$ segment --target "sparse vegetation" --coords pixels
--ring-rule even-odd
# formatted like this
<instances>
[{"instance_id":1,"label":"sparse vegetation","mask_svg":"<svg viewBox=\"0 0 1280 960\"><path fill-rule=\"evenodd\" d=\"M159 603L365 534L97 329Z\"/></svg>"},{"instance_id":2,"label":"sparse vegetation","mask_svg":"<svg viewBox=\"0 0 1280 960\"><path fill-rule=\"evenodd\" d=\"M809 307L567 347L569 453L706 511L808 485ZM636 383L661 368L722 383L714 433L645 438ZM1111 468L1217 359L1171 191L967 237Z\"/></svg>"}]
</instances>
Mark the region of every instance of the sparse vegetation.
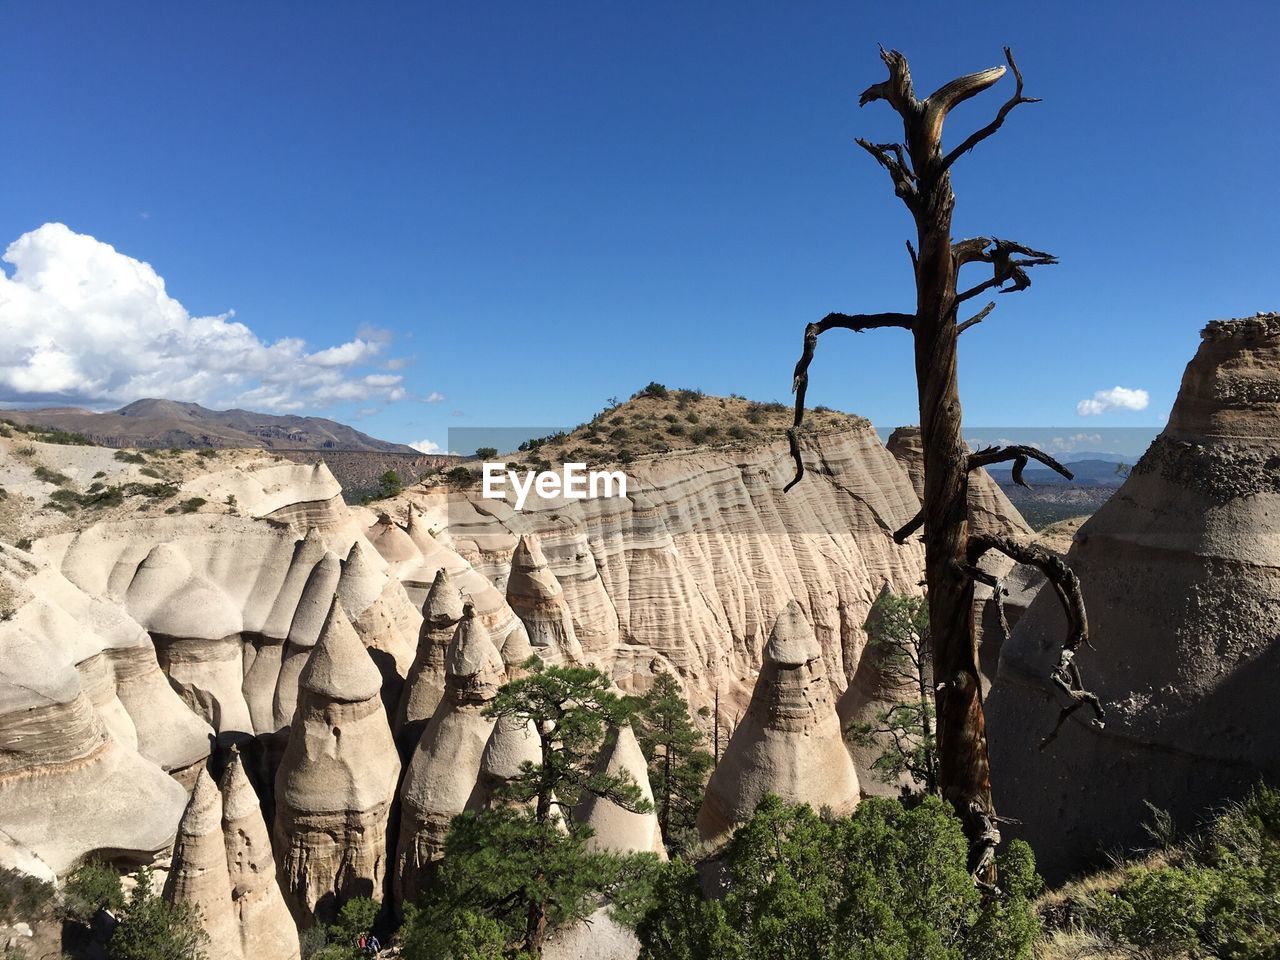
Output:
<instances>
[{"instance_id":1,"label":"sparse vegetation","mask_svg":"<svg viewBox=\"0 0 1280 960\"><path fill-rule=\"evenodd\" d=\"M32 920L52 903L55 893L53 885L17 870L0 866L0 922L9 923Z\"/></svg>"},{"instance_id":2,"label":"sparse vegetation","mask_svg":"<svg viewBox=\"0 0 1280 960\"><path fill-rule=\"evenodd\" d=\"M165 513L175 513L190 514L196 512L207 503L206 499L199 497L192 497L166 509Z\"/></svg>"},{"instance_id":3,"label":"sparse vegetation","mask_svg":"<svg viewBox=\"0 0 1280 960\"><path fill-rule=\"evenodd\" d=\"M146 462L146 457L139 451L117 450L113 455L113 459L119 462L134 464L141 464Z\"/></svg>"},{"instance_id":4,"label":"sparse vegetation","mask_svg":"<svg viewBox=\"0 0 1280 960\"><path fill-rule=\"evenodd\" d=\"M35 477L43 482L59 486L61 486L70 482L70 478L66 475L41 465L37 465L33 471Z\"/></svg>"},{"instance_id":5,"label":"sparse vegetation","mask_svg":"<svg viewBox=\"0 0 1280 960\"><path fill-rule=\"evenodd\" d=\"M651 382L635 394L632 398L639 397L648 397L661 399L665 399L669 396L669 392L666 386L655 381Z\"/></svg>"},{"instance_id":6,"label":"sparse vegetation","mask_svg":"<svg viewBox=\"0 0 1280 960\"><path fill-rule=\"evenodd\" d=\"M444 476L449 482L459 484L469 484L475 481L475 477L468 468L461 466L457 466L445 472Z\"/></svg>"},{"instance_id":7,"label":"sparse vegetation","mask_svg":"<svg viewBox=\"0 0 1280 960\"><path fill-rule=\"evenodd\" d=\"M482 460L490 460L496 457L498 453L497 447L478 447L475 452L475 457Z\"/></svg>"}]
</instances>

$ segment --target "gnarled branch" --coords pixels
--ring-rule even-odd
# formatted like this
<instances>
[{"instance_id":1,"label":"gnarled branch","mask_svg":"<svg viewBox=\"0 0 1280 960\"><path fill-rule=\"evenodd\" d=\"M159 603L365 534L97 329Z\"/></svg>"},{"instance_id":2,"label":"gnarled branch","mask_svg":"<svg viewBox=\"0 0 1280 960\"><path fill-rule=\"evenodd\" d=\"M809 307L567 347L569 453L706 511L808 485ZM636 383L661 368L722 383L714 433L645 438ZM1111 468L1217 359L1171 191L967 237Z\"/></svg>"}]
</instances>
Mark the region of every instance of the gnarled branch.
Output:
<instances>
[{"instance_id":1,"label":"gnarled branch","mask_svg":"<svg viewBox=\"0 0 1280 960\"><path fill-rule=\"evenodd\" d=\"M1028 489L1032 489L1023 478L1023 471L1030 460L1035 460L1046 465L1067 479L1073 479L1073 473L1045 452L1034 447L1022 445L988 446L969 455L967 471L999 463L1013 461L1012 478L1015 483Z\"/></svg>"},{"instance_id":2,"label":"gnarled branch","mask_svg":"<svg viewBox=\"0 0 1280 960\"><path fill-rule=\"evenodd\" d=\"M1093 725L1101 730L1106 719L1099 697L1085 689L1075 656L1080 647L1089 644L1088 621L1078 578L1062 559L1037 546L994 534L975 534L970 537L967 554L967 566L974 569L986 551L994 549L1018 562L1035 566L1042 571L1054 589L1068 620L1068 633L1059 656L1059 661L1050 674L1050 679L1071 701L1061 709L1057 722L1052 732L1041 741L1040 749L1044 749L1054 740L1065 721L1081 707L1088 705L1095 713Z\"/></svg>"},{"instance_id":3,"label":"gnarled branch","mask_svg":"<svg viewBox=\"0 0 1280 960\"><path fill-rule=\"evenodd\" d=\"M830 329L839 328L860 332L865 330L892 327L911 329L915 319L913 315L901 313L889 313L858 315L830 313L821 321L806 325L802 354L794 369L792 389L796 396L793 423L787 432L791 454L796 466L796 476L783 488L786 493L804 477L804 467L799 441L799 432L803 422L808 381L808 368L814 356L819 335Z\"/></svg>"},{"instance_id":4,"label":"gnarled branch","mask_svg":"<svg viewBox=\"0 0 1280 960\"><path fill-rule=\"evenodd\" d=\"M896 195L910 203L917 197L916 176L906 158L903 146L897 143L881 144L872 143L862 138L856 138L855 142L874 157L878 163L889 172L893 181Z\"/></svg>"},{"instance_id":5,"label":"gnarled branch","mask_svg":"<svg viewBox=\"0 0 1280 960\"><path fill-rule=\"evenodd\" d=\"M986 304L979 312L965 321L957 325L957 335L974 326L981 322L994 310L996 303L992 301Z\"/></svg>"},{"instance_id":6,"label":"gnarled branch","mask_svg":"<svg viewBox=\"0 0 1280 960\"><path fill-rule=\"evenodd\" d=\"M860 107L877 100L886 100L905 120L919 112L921 106L914 93L909 66L905 56L896 50L886 50L881 46L880 57L889 69L889 78L884 82L870 86L861 95L859 101Z\"/></svg>"},{"instance_id":7,"label":"gnarled branch","mask_svg":"<svg viewBox=\"0 0 1280 960\"><path fill-rule=\"evenodd\" d=\"M1023 78L1009 47L1005 46L1004 51L1006 59L1016 79L1016 87L1013 96L1002 105L994 120L965 139L960 145L949 152L943 160L941 169L945 171L962 155L975 147L978 143L994 134L1001 126L1009 113L1019 104L1040 102L1039 98L1023 97Z\"/></svg>"},{"instance_id":8,"label":"gnarled branch","mask_svg":"<svg viewBox=\"0 0 1280 960\"><path fill-rule=\"evenodd\" d=\"M1002 78L1006 71L1005 66L998 66L963 76L946 83L927 98L923 104L924 110L922 129L923 140L934 150L940 150L943 123L948 113L957 105L985 90ZM946 171L945 160L938 172Z\"/></svg>"},{"instance_id":9,"label":"gnarled branch","mask_svg":"<svg viewBox=\"0 0 1280 960\"><path fill-rule=\"evenodd\" d=\"M1012 286L1002 288L998 292L1005 293L1023 290L1030 286L1030 279L1025 268L1041 265L1055 265L1059 262L1054 255L1032 249L1019 243L998 238L989 238L990 248L974 254L971 246L986 238L975 238L956 245L964 245L967 257L964 262L987 262L993 264L993 277L957 295L954 303L959 304L989 289L1000 287L1012 280Z\"/></svg>"}]
</instances>

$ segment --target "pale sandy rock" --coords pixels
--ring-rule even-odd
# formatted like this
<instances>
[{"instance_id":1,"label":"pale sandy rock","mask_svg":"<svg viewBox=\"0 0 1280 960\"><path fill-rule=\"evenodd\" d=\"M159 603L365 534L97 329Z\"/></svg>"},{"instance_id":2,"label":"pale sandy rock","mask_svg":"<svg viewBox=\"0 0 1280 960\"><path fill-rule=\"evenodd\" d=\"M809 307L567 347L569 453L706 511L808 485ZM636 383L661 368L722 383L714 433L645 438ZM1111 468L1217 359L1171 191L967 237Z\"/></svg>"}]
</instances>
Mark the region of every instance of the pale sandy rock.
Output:
<instances>
[{"instance_id":1,"label":"pale sandy rock","mask_svg":"<svg viewBox=\"0 0 1280 960\"><path fill-rule=\"evenodd\" d=\"M610 916L607 908L601 906L584 922L561 928L551 933L544 947L543 960L634 960L639 954L640 944L633 931Z\"/></svg>"},{"instance_id":2,"label":"pale sandy rock","mask_svg":"<svg viewBox=\"0 0 1280 960\"><path fill-rule=\"evenodd\" d=\"M437 537L510 590L513 540L528 534L538 538L550 572L559 582L586 658L605 669L625 691L645 690L658 670L674 669L686 683L694 706L710 706L718 688L726 718L741 712L748 702L773 612L797 598L811 614L831 684L842 691L853 673L865 639L862 624L880 586L889 581L896 593L918 593L924 552L918 542L898 547L885 532L905 523L920 507L905 471L867 425L805 440L809 476L786 496L781 493L793 470L784 440L741 449L703 449L642 458L627 466L628 497L532 505L519 514L500 501L465 504L466 493L416 490L410 496L440 530ZM618 642L608 650L616 618Z\"/></svg>"},{"instance_id":3,"label":"pale sandy rock","mask_svg":"<svg viewBox=\"0 0 1280 960\"><path fill-rule=\"evenodd\" d=\"M309 575L290 626L287 640L282 651L282 659L273 700L273 724L276 728L289 725L292 721L298 698L298 679L318 639L333 602L341 572L340 560L331 553L326 553L315 565Z\"/></svg>"},{"instance_id":4,"label":"pale sandy rock","mask_svg":"<svg viewBox=\"0 0 1280 960\"><path fill-rule=\"evenodd\" d=\"M447 570L442 567L437 573L422 610L423 622L420 630L415 658L406 679L397 713L397 731L402 729L415 745L423 728L439 704L444 692L446 652L463 612L462 594L453 583Z\"/></svg>"},{"instance_id":5,"label":"pale sandy rock","mask_svg":"<svg viewBox=\"0 0 1280 960\"><path fill-rule=\"evenodd\" d=\"M846 815L856 807L860 795L858 775L844 744L831 688L825 676L821 648L799 604L792 600L778 617L764 651L764 661L748 710L730 739L708 785L697 824L704 839L715 846L725 842L735 826L749 819L763 795L773 793L790 803L806 803L816 809L828 807L837 815Z\"/></svg>"},{"instance_id":6,"label":"pale sandy rock","mask_svg":"<svg viewBox=\"0 0 1280 960\"><path fill-rule=\"evenodd\" d=\"M657 814L653 807L654 798L648 776L647 764L631 726L611 729L596 763L597 772L627 780L639 788L640 798L650 809L646 812L632 812L607 799L588 793L575 811L575 819L595 832L587 843L591 848L622 853L655 853L663 860L667 858Z\"/></svg>"},{"instance_id":7,"label":"pale sandy rock","mask_svg":"<svg viewBox=\"0 0 1280 960\"><path fill-rule=\"evenodd\" d=\"M223 816L222 829L234 914L238 924L240 943L245 957L263 960L299 960L300 948L297 929L286 905L277 878L277 872L267 829L256 792L245 773L240 753L234 749L220 783L223 796Z\"/></svg>"},{"instance_id":8,"label":"pale sandy rock","mask_svg":"<svg viewBox=\"0 0 1280 960\"><path fill-rule=\"evenodd\" d=\"M139 751L144 740L116 692L114 643L129 652L133 639L117 631L104 637L94 632L95 618L82 624L58 600L74 610L88 599L28 554L0 545L0 585L7 616L0 620L0 825L13 848L24 850L60 875L93 850L110 849L145 858L170 844L186 801L186 790ZM145 724L146 748L169 747L169 760L190 759L200 748L183 742L184 730L166 744L151 737L152 727ZM159 715L175 707L176 697L156 703Z\"/></svg>"},{"instance_id":9,"label":"pale sandy rock","mask_svg":"<svg viewBox=\"0 0 1280 960\"><path fill-rule=\"evenodd\" d=\"M573 617L558 580L547 565L547 560L536 536L522 535L511 559L511 574L507 581L507 601L524 624L535 652L548 663L565 664L580 664L584 659L573 623Z\"/></svg>"},{"instance_id":10,"label":"pale sandy rock","mask_svg":"<svg viewBox=\"0 0 1280 960\"><path fill-rule=\"evenodd\" d=\"M1076 657L1087 687L1099 694L1109 713L1104 731L1092 728L1088 710L1079 711L1046 750L1038 742L1052 729L1059 707L1047 680L1065 634L1065 620L1051 591L1041 591L1005 646L987 714L997 810L1024 822L1006 833L1031 840L1046 876L1061 877L1110 847L1147 841L1140 825L1151 817L1144 800L1173 813L1180 826L1189 827L1221 801L1239 796L1265 772L1280 768L1280 742L1274 734L1280 716L1274 681L1280 657L1280 482L1280 315L1209 323L1198 352L1187 368L1166 428L1135 466L1122 487L1078 530L1066 560L1080 578L1094 644Z\"/></svg>"},{"instance_id":11,"label":"pale sandy rock","mask_svg":"<svg viewBox=\"0 0 1280 960\"><path fill-rule=\"evenodd\" d=\"M485 798L479 783L481 762L495 722L483 713L505 679L504 664L487 631L469 604L445 654L446 685L443 699L422 734L409 763L401 789L402 815L396 861L396 903L415 901L429 877L430 865L441 857L450 820L459 813L481 807Z\"/></svg>"},{"instance_id":12,"label":"pale sandy rock","mask_svg":"<svg viewBox=\"0 0 1280 960\"><path fill-rule=\"evenodd\" d=\"M421 619L400 582L383 567L377 566L372 559L378 555L357 541L353 544L343 566L336 592L365 646L386 656L377 657L383 677L396 688L391 702L393 709L400 695L399 686L412 666Z\"/></svg>"},{"instance_id":13,"label":"pale sandy rock","mask_svg":"<svg viewBox=\"0 0 1280 960\"><path fill-rule=\"evenodd\" d=\"M164 900L192 908L209 939L208 950L214 957L243 958L239 925L232 905L232 888L222 831L222 797L208 772L202 769L197 777L192 794L181 819L163 892Z\"/></svg>"},{"instance_id":14,"label":"pale sandy rock","mask_svg":"<svg viewBox=\"0 0 1280 960\"><path fill-rule=\"evenodd\" d=\"M275 845L281 856L280 872L286 900L300 922L312 914L330 920L340 902L354 895L381 898L387 858L387 819L401 766L379 697L382 678L347 617L340 601L335 600L319 639L299 679L299 698L286 751L276 775Z\"/></svg>"},{"instance_id":15,"label":"pale sandy rock","mask_svg":"<svg viewBox=\"0 0 1280 960\"><path fill-rule=\"evenodd\" d=\"M478 782L486 803L492 803L499 792L519 776L525 763L537 765L541 763L541 742L536 728L531 720L521 721L511 715L498 718L482 753Z\"/></svg>"}]
</instances>

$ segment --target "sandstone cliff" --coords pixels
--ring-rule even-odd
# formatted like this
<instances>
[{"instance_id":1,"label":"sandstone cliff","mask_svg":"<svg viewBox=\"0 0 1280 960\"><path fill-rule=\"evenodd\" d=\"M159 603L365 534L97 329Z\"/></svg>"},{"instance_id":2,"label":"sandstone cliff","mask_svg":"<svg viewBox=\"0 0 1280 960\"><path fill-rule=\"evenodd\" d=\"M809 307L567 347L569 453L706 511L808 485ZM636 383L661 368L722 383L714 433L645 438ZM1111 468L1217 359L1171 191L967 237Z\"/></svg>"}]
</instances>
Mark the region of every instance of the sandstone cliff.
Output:
<instances>
[{"instance_id":1,"label":"sandstone cliff","mask_svg":"<svg viewBox=\"0 0 1280 960\"><path fill-rule=\"evenodd\" d=\"M1137 464L1120 490L1080 528L1066 560L1081 579L1094 644L1078 657L1087 685L1099 695L1109 711L1105 730L1095 730L1082 710L1044 752L1036 744L1052 727L1058 710L1046 681L1063 637L1065 620L1048 590L1036 598L1007 645L987 712L998 810L1025 823L1011 833L1029 838L1047 875L1058 877L1112 846L1143 841L1140 824L1150 817L1143 800L1172 811L1185 826L1222 799L1238 795L1260 776L1280 771L1277 707L1271 684L1280 654L1280 537L1276 526L1280 511L1280 316L1269 314L1243 320L1210 322L1185 375L1167 427Z\"/></svg>"}]
</instances>

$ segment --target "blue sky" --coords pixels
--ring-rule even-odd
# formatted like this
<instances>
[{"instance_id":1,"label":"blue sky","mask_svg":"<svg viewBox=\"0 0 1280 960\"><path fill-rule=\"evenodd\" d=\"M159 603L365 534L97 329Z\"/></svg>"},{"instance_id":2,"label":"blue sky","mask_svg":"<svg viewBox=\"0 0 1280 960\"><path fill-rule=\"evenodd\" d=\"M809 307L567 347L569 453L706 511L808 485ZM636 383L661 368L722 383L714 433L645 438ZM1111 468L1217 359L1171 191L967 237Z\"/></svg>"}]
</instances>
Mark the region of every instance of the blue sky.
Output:
<instances>
[{"instance_id":1,"label":"blue sky","mask_svg":"<svg viewBox=\"0 0 1280 960\"><path fill-rule=\"evenodd\" d=\"M1269 3L913 4L696 4L4 3L0 53L6 147L0 151L0 249L49 222L70 229L34 235L6 263L8 344L0 343L0 400L114 404L141 388L214 403L233 396L338 417L389 440L445 442L450 426L572 424L649 381L784 400L804 324L827 313L910 309L909 216L854 136L885 140L901 132L883 103L858 110L857 93L884 77L877 42L906 52L921 96L954 75L1002 62L1001 45L1012 45L1037 104L1016 109L1002 130L956 166L956 235L991 234L1018 239L1062 257L962 339L961 391L969 424L1143 426L1162 424L1204 322L1279 305L1280 191L1276 177L1279 7ZM907 334L828 334L812 369L811 401L858 412L885 426L917 420ZM952 144L996 111L1012 79L956 110L947 127ZM1149 392L1147 408L1080 416L1076 405L1116 386ZM117 261L81 236L116 248ZM124 256L151 264L145 277Z\"/></svg>"}]
</instances>

